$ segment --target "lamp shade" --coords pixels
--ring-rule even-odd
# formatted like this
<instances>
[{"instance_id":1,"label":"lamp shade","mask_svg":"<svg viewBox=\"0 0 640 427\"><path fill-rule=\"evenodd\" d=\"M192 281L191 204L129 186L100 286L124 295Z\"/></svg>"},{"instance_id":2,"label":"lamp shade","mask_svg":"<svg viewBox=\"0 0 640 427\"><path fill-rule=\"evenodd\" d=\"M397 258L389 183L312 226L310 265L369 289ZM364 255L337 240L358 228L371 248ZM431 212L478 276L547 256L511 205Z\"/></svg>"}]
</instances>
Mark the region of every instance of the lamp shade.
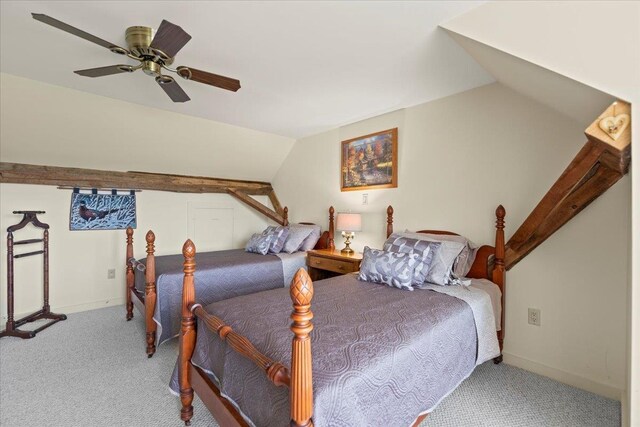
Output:
<instances>
[{"instance_id":1,"label":"lamp shade","mask_svg":"<svg viewBox=\"0 0 640 427\"><path fill-rule=\"evenodd\" d=\"M362 227L361 214L357 213L337 213L337 227L338 231L345 231L350 232L361 231Z\"/></svg>"}]
</instances>

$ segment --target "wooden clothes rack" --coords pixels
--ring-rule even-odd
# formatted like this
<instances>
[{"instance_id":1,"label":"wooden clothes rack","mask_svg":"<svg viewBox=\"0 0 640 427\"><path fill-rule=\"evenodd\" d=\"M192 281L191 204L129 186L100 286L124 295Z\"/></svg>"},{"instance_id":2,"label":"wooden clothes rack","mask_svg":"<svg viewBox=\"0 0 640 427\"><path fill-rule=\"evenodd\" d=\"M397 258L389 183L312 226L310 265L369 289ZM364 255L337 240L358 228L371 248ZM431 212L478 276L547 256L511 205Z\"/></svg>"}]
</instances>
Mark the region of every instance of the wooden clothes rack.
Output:
<instances>
[{"instance_id":1,"label":"wooden clothes rack","mask_svg":"<svg viewBox=\"0 0 640 427\"><path fill-rule=\"evenodd\" d=\"M0 332L0 338L6 336L12 336L26 339L35 337L37 333L59 321L67 319L66 315L53 313L50 311L49 300L49 266L48 249L49 237L48 233L49 225L39 221L36 214L44 214L44 211L14 211L13 214L23 214L23 218L20 223L7 227L7 316L6 329ZM44 277L44 300L42 309L21 319L14 320L14 259L22 258L42 254L44 258L44 265L43 269ZM13 232L18 231L29 224L33 224L36 227L44 230L42 239L30 239L15 241L13 239ZM14 246L31 244L43 242L43 248L40 250L18 254L14 254ZM26 331L18 329L20 326L41 319L50 319L53 320L36 329L31 331Z\"/></svg>"}]
</instances>

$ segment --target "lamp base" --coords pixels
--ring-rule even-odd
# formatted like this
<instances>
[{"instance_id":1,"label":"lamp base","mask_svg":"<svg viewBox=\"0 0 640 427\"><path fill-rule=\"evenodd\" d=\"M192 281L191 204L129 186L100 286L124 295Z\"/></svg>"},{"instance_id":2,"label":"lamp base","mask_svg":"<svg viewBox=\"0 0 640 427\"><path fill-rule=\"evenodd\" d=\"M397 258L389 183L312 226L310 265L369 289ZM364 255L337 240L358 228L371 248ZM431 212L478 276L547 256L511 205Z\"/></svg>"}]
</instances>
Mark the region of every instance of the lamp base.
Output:
<instances>
[{"instance_id":1,"label":"lamp base","mask_svg":"<svg viewBox=\"0 0 640 427\"><path fill-rule=\"evenodd\" d=\"M353 249L350 248L348 244L341 251L342 254L353 254L355 253Z\"/></svg>"},{"instance_id":2,"label":"lamp base","mask_svg":"<svg viewBox=\"0 0 640 427\"><path fill-rule=\"evenodd\" d=\"M354 237L355 233L351 232L347 233L343 231L342 234L345 239L345 246L341 251L342 254L347 254L349 255L354 253L354 250L350 248L351 239Z\"/></svg>"}]
</instances>

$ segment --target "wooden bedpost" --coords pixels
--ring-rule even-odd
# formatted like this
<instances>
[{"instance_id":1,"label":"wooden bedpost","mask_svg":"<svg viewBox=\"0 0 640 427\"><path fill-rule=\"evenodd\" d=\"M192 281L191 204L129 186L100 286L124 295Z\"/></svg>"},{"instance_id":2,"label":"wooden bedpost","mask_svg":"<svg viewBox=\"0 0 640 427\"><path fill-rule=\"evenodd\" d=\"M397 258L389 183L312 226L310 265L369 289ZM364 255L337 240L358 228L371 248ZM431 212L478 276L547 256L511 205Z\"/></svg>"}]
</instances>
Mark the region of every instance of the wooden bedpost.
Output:
<instances>
[{"instance_id":1,"label":"wooden bedpost","mask_svg":"<svg viewBox=\"0 0 640 427\"><path fill-rule=\"evenodd\" d=\"M329 232L328 243L328 249L333 250L335 249L334 238L335 231L334 220L334 213L335 211L333 206L332 205L329 209L329 227L328 234Z\"/></svg>"},{"instance_id":2,"label":"wooden bedpost","mask_svg":"<svg viewBox=\"0 0 640 427\"><path fill-rule=\"evenodd\" d=\"M393 208L390 204L387 209L387 222L386 237L389 238L389 237L393 232L393 216L394 210Z\"/></svg>"},{"instance_id":3,"label":"wooden bedpost","mask_svg":"<svg viewBox=\"0 0 640 427\"><path fill-rule=\"evenodd\" d=\"M494 268L492 274L492 281L498 285L502 293L502 302L501 329L498 334L498 337L500 350L502 353L505 328L504 320L505 316L504 304L505 300L505 248L504 225L504 220L506 212L503 206L499 205L496 210L496 227L495 250ZM494 359L494 363L500 363L502 360L502 354Z\"/></svg>"},{"instance_id":4,"label":"wooden bedpost","mask_svg":"<svg viewBox=\"0 0 640 427\"><path fill-rule=\"evenodd\" d=\"M291 329L294 334L292 342L292 348L290 390L291 419L290 426L295 427L308 427L313 426L312 416L313 412L312 367L310 331L314 328L311 322L313 315L310 309L314 291L311 279L306 271L302 268L295 274L290 287L290 296L293 303L293 311L291 315L292 320Z\"/></svg>"},{"instance_id":5,"label":"wooden bedpost","mask_svg":"<svg viewBox=\"0 0 640 427\"><path fill-rule=\"evenodd\" d=\"M288 207L285 206L283 210L283 226L287 226L289 225L288 216Z\"/></svg>"},{"instance_id":6,"label":"wooden bedpost","mask_svg":"<svg viewBox=\"0 0 640 427\"><path fill-rule=\"evenodd\" d=\"M195 302L195 288L194 284L195 260L196 247L190 239L185 242L182 252L184 257L183 271L184 273L182 297L182 310L181 327L179 347L179 380L180 396L182 405L181 414L181 418L185 423L188 426L193 415L193 409L192 404L194 393L191 383L190 364L190 360L194 351L196 336L195 321L195 317L191 310L192 306Z\"/></svg>"},{"instance_id":7,"label":"wooden bedpost","mask_svg":"<svg viewBox=\"0 0 640 427\"><path fill-rule=\"evenodd\" d=\"M157 296L156 291L155 256L155 234L150 229L146 235L147 248L146 249L147 254L145 276L145 314L146 330L147 354L149 358L152 357L156 349L155 345L157 325L153 319L156 303Z\"/></svg>"},{"instance_id":8,"label":"wooden bedpost","mask_svg":"<svg viewBox=\"0 0 640 427\"><path fill-rule=\"evenodd\" d=\"M133 258L133 230L130 226L126 230L126 240L127 244L126 249L126 287L125 291L126 295L126 320L128 321L133 318L133 305L131 292L135 285L135 279L133 267L131 263L131 259Z\"/></svg>"}]
</instances>

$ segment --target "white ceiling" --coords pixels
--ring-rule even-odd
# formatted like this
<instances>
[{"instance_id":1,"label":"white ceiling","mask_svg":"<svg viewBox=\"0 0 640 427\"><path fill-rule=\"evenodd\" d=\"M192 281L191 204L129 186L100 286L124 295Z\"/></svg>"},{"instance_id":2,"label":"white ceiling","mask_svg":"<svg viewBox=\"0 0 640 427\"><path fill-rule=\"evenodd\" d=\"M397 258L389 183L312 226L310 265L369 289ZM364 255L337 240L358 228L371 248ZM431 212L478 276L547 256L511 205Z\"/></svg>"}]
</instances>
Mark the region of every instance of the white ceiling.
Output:
<instances>
[{"instance_id":1,"label":"white ceiling","mask_svg":"<svg viewBox=\"0 0 640 427\"><path fill-rule=\"evenodd\" d=\"M443 97L495 81L437 25L478 6L479 2L255 2L46 1L26 2L3 1L0 5L0 70L7 73L126 101L296 138L310 135L387 112ZM32 19L31 12L46 14L124 47L124 31L128 26L143 25L156 28L163 18L183 27L194 38L179 52L175 65L185 65L240 79L241 91L234 93L188 81L177 80L192 100L184 104L174 104L149 76L139 72L92 79L76 75L71 71L127 62L128 60L103 48Z\"/></svg>"}]
</instances>

